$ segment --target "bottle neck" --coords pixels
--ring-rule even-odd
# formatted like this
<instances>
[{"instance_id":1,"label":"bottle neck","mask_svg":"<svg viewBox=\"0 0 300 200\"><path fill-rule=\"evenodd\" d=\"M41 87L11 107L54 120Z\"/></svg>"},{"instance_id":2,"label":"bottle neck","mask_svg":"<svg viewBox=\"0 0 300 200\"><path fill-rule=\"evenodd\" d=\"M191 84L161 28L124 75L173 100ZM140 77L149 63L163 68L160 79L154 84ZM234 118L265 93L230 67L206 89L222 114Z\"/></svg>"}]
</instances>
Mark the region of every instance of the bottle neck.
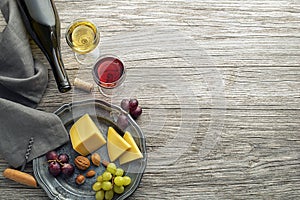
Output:
<instances>
[{"instance_id":1,"label":"bottle neck","mask_svg":"<svg viewBox=\"0 0 300 200\"><path fill-rule=\"evenodd\" d=\"M68 91L71 89L71 85L68 79L68 77L66 73L62 59L60 50L57 39L55 36L54 32L51 32L52 50L51 54L50 54L52 58L48 59L52 69L56 82L58 86L59 91L63 93Z\"/></svg>"}]
</instances>

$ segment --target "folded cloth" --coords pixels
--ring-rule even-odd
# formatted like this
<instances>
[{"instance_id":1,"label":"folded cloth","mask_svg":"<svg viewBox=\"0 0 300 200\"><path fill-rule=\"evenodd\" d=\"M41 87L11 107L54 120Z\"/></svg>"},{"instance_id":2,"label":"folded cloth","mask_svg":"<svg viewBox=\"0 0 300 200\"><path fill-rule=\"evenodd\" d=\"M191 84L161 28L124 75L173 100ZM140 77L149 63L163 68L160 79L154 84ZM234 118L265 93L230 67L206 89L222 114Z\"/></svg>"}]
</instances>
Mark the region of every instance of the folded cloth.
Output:
<instances>
[{"instance_id":1,"label":"folded cloth","mask_svg":"<svg viewBox=\"0 0 300 200\"><path fill-rule=\"evenodd\" d=\"M29 140L32 136L34 140L33 146L28 162L50 150L54 149L68 141L68 134L60 120L55 114L44 112L34 109L40 101L46 88L48 81L48 68L41 63L33 59L27 34L24 26L15 0L0 0L0 6L1 10L7 24L3 31L0 34L0 127L0 154L15 168L21 166L25 159L25 154Z\"/></svg>"},{"instance_id":2,"label":"folded cloth","mask_svg":"<svg viewBox=\"0 0 300 200\"><path fill-rule=\"evenodd\" d=\"M0 109L1 111L0 116L1 120L0 131L0 150L4 157L12 166L17 167L22 165L25 159L24 158L29 140L33 136L34 141L29 158L31 160L49 151L58 147L68 141L68 135L60 119L57 115L33 109L14 102L3 99L0 99Z\"/></svg>"}]
</instances>

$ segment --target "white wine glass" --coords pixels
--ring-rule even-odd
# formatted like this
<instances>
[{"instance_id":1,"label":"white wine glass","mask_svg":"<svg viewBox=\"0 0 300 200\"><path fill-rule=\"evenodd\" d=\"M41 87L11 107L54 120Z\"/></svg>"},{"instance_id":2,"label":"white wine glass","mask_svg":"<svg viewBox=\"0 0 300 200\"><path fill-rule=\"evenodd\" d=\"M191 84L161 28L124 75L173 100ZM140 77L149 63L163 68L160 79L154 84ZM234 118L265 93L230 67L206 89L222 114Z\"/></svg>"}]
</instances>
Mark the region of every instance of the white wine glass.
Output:
<instances>
[{"instance_id":1,"label":"white wine glass","mask_svg":"<svg viewBox=\"0 0 300 200\"><path fill-rule=\"evenodd\" d=\"M88 19L83 18L81 19L77 19L72 22L68 27L65 36L67 44L69 45L74 52L76 60L80 63L83 64L90 64L94 63L99 56L100 55L100 51L98 47L100 40L100 32L97 26L92 21Z\"/></svg>"}]
</instances>

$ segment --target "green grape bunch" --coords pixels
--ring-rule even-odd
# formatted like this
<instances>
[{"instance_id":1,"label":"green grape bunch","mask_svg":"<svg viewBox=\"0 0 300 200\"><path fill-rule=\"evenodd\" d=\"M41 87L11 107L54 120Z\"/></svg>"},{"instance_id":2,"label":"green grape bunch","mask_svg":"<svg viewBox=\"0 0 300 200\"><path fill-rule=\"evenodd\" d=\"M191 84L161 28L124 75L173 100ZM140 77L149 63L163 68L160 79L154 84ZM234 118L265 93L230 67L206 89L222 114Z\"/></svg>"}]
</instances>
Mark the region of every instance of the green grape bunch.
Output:
<instances>
[{"instance_id":1,"label":"green grape bunch","mask_svg":"<svg viewBox=\"0 0 300 200\"><path fill-rule=\"evenodd\" d=\"M106 171L103 172L102 175L98 176L95 183L92 185L92 189L96 192L95 197L96 200L112 200L115 194L120 194L124 193L125 189L126 186L130 185L132 179L128 176L124 176L124 170L121 168L117 168L117 166L113 163L109 163L106 168Z\"/></svg>"}]
</instances>

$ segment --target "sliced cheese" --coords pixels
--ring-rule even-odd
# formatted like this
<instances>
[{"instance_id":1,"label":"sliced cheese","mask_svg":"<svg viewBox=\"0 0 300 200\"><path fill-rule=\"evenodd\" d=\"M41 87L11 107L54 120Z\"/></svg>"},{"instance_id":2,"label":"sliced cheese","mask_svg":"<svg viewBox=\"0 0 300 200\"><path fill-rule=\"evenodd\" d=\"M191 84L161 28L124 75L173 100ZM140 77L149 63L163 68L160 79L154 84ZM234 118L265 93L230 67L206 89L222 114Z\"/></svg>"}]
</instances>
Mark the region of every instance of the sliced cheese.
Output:
<instances>
[{"instance_id":1,"label":"sliced cheese","mask_svg":"<svg viewBox=\"0 0 300 200\"><path fill-rule=\"evenodd\" d=\"M74 150L83 156L85 156L94 151L98 149L105 144L106 144L106 142L102 134L88 114L85 114L79 119L74 123L69 132L72 145Z\"/></svg>"},{"instance_id":2,"label":"sliced cheese","mask_svg":"<svg viewBox=\"0 0 300 200\"><path fill-rule=\"evenodd\" d=\"M109 127L108 129L107 142L107 146L109 157L111 162L113 162L127 150L131 147L112 127Z\"/></svg>"},{"instance_id":3,"label":"sliced cheese","mask_svg":"<svg viewBox=\"0 0 300 200\"><path fill-rule=\"evenodd\" d=\"M129 132L125 132L124 136L123 137L127 143L131 145L131 148L129 149L123 154L119 157L119 160L121 165L138 159L143 158L143 156L138 147L132 136Z\"/></svg>"}]
</instances>

